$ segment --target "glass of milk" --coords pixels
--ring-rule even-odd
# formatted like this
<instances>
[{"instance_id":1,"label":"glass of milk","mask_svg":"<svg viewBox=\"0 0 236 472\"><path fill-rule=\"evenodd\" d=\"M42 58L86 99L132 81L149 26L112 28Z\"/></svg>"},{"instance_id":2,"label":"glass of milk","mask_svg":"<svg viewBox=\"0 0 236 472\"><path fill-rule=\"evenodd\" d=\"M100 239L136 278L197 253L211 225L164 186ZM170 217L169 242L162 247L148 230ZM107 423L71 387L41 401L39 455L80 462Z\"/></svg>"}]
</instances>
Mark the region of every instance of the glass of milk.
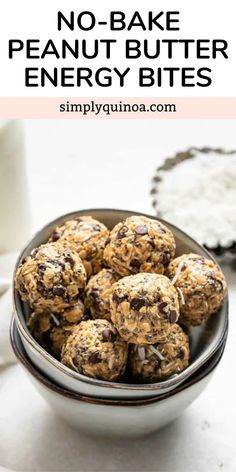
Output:
<instances>
[{"instance_id":1,"label":"glass of milk","mask_svg":"<svg viewBox=\"0 0 236 472\"><path fill-rule=\"evenodd\" d=\"M13 252L21 248L27 241L30 234L30 217L25 158L24 149L24 136L22 123L17 120L0 120L0 254L9 252Z\"/></svg>"}]
</instances>

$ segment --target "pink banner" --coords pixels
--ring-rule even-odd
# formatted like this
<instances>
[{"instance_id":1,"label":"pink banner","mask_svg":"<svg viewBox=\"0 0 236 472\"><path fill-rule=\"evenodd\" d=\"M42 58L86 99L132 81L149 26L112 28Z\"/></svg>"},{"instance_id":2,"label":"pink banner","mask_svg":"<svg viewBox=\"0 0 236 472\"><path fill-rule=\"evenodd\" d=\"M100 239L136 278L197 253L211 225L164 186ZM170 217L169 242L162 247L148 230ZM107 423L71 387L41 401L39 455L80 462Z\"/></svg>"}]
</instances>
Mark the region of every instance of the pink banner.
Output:
<instances>
[{"instance_id":1,"label":"pink banner","mask_svg":"<svg viewBox=\"0 0 236 472\"><path fill-rule=\"evenodd\" d=\"M125 97L78 97L64 98L65 97L48 98L44 97L40 98L1 97L0 100L0 118L7 119L236 119L236 97L218 98L187 98Z\"/></svg>"}]
</instances>

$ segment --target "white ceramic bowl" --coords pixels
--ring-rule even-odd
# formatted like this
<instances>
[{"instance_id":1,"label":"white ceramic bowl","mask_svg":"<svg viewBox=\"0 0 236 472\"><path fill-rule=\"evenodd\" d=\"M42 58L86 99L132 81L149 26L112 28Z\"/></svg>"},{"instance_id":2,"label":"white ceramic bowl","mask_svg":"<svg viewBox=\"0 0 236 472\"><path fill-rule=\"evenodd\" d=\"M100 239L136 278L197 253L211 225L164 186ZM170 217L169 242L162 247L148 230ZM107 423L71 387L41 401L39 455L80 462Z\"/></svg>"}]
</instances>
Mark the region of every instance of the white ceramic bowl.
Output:
<instances>
[{"instance_id":1,"label":"white ceramic bowl","mask_svg":"<svg viewBox=\"0 0 236 472\"><path fill-rule=\"evenodd\" d=\"M27 353L34 365L55 382L63 387L80 394L102 398L146 398L171 391L187 379L209 360L212 355L216 352L226 332L228 316L228 300L226 299L219 313L210 319L206 325L191 329L191 363L183 372L164 381L150 384L129 384L114 382L107 382L96 379L92 379L73 371L62 364L45 351L32 337L27 327L26 321L29 315L29 310L26 304L22 303L18 293L14 289L14 312L18 330ZM32 240L22 252L16 264L16 269L21 261L25 256L29 255L32 249L47 241L56 225L62 224L66 220L73 217L86 214L91 215L111 228L118 222L135 213L122 210L90 210L80 211L65 215L55 220L46 226L34 236ZM161 220L171 229L175 237L177 248L177 255L185 253L194 252L212 259L210 254L190 237L174 226ZM145 215L154 218L153 216Z\"/></svg>"},{"instance_id":2,"label":"white ceramic bowl","mask_svg":"<svg viewBox=\"0 0 236 472\"><path fill-rule=\"evenodd\" d=\"M159 395L151 399L131 401L123 400L108 400L100 398L86 397L69 391L58 386L37 370L28 358L23 346L15 322L12 322L11 329L11 343L16 356L26 370L31 380L36 388L52 409L68 423L79 430L87 434L111 437L136 437L150 434L157 431L178 417L202 392L212 377L213 373L223 354L227 333L218 350L206 364L199 371L180 386L173 391L167 394Z\"/></svg>"}]
</instances>

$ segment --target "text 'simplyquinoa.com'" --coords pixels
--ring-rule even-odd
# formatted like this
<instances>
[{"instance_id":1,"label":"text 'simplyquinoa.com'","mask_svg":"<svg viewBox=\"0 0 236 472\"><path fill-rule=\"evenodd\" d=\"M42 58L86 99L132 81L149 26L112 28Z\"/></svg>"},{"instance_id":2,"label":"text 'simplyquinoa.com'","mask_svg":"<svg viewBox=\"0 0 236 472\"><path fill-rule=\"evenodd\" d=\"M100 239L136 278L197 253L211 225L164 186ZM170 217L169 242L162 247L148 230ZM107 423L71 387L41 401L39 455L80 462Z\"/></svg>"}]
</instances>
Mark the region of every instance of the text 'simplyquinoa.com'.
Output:
<instances>
[{"instance_id":1,"label":"text 'simplyquinoa.com'","mask_svg":"<svg viewBox=\"0 0 236 472\"><path fill-rule=\"evenodd\" d=\"M97 115L101 114L110 115L122 113L126 114L141 113L174 113L177 111L175 103L154 103L148 104L139 102L135 103L131 103L121 101L117 102L102 103L96 102L92 100L86 103L74 103L68 100L65 102L60 104L59 107L60 113L77 113L81 114L85 116L90 115Z\"/></svg>"}]
</instances>

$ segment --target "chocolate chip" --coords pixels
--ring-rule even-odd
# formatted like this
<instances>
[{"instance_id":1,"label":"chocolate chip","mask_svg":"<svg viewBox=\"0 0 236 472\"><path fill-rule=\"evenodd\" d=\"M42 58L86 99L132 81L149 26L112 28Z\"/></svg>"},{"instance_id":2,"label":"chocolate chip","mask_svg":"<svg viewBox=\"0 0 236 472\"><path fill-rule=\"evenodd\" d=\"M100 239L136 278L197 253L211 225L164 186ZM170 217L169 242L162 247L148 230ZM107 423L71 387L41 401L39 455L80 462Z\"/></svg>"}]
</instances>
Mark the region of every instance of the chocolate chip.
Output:
<instances>
[{"instance_id":1,"label":"chocolate chip","mask_svg":"<svg viewBox=\"0 0 236 472\"><path fill-rule=\"evenodd\" d=\"M95 352L96 353L91 354L89 358L89 362L92 364L96 364L100 362L100 358L99 354Z\"/></svg>"},{"instance_id":2,"label":"chocolate chip","mask_svg":"<svg viewBox=\"0 0 236 472\"><path fill-rule=\"evenodd\" d=\"M117 234L117 239L123 239L125 236L128 230L128 227L124 225L124 226L121 227Z\"/></svg>"},{"instance_id":3,"label":"chocolate chip","mask_svg":"<svg viewBox=\"0 0 236 472\"><path fill-rule=\"evenodd\" d=\"M95 310L99 311L100 310L100 306L99 293L97 290L92 290L89 295L92 299L92 303Z\"/></svg>"},{"instance_id":4,"label":"chocolate chip","mask_svg":"<svg viewBox=\"0 0 236 472\"><path fill-rule=\"evenodd\" d=\"M209 281L213 283L212 284L215 288L221 290L219 291L223 290L223 284L219 279L215 278L215 277L210 271L207 275Z\"/></svg>"},{"instance_id":5,"label":"chocolate chip","mask_svg":"<svg viewBox=\"0 0 236 472\"><path fill-rule=\"evenodd\" d=\"M100 300L98 300L94 299L93 302L93 307L95 311L96 309L97 314L99 314L101 307L101 305Z\"/></svg>"},{"instance_id":6,"label":"chocolate chip","mask_svg":"<svg viewBox=\"0 0 236 472\"><path fill-rule=\"evenodd\" d=\"M224 287L222 281L218 279L215 279L216 285L217 286L218 285L220 291L223 291L224 289Z\"/></svg>"},{"instance_id":7,"label":"chocolate chip","mask_svg":"<svg viewBox=\"0 0 236 472\"><path fill-rule=\"evenodd\" d=\"M98 290L94 288L94 289L91 290L89 294L92 298L97 298L99 295L99 291Z\"/></svg>"},{"instance_id":8,"label":"chocolate chip","mask_svg":"<svg viewBox=\"0 0 236 472\"><path fill-rule=\"evenodd\" d=\"M123 301L127 301L128 298L127 295L119 297L116 292L112 295L112 299L115 303L119 304L123 302Z\"/></svg>"},{"instance_id":9,"label":"chocolate chip","mask_svg":"<svg viewBox=\"0 0 236 472\"><path fill-rule=\"evenodd\" d=\"M144 297L148 294L148 291L145 289L141 289L140 292L140 296L141 294L143 298ZM147 300L146 301L147 303Z\"/></svg>"},{"instance_id":10,"label":"chocolate chip","mask_svg":"<svg viewBox=\"0 0 236 472\"><path fill-rule=\"evenodd\" d=\"M180 347L178 347L177 354L177 358L181 359L182 361L184 358L184 350Z\"/></svg>"},{"instance_id":11,"label":"chocolate chip","mask_svg":"<svg viewBox=\"0 0 236 472\"><path fill-rule=\"evenodd\" d=\"M94 231L101 231L101 226L98 224L94 224L96 225L92 225L94 226L92 227Z\"/></svg>"},{"instance_id":12,"label":"chocolate chip","mask_svg":"<svg viewBox=\"0 0 236 472\"><path fill-rule=\"evenodd\" d=\"M159 310L161 314L166 314L165 309L167 307L167 303L165 302L161 302L158 306L158 310Z\"/></svg>"},{"instance_id":13,"label":"chocolate chip","mask_svg":"<svg viewBox=\"0 0 236 472\"><path fill-rule=\"evenodd\" d=\"M86 310L81 320L82 321L86 321L90 319L90 315L89 310Z\"/></svg>"},{"instance_id":14,"label":"chocolate chip","mask_svg":"<svg viewBox=\"0 0 236 472\"><path fill-rule=\"evenodd\" d=\"M108 328L105 328L102 333L102 337L104 342L110 342L108 341L112 342L114 341L116 337L114 333Z\"/></svg>"},{"instance_id":15,"label":"chocolate chip","mask_svg":"<svg viewBox=\"0 0 236 472\"><path fill-rule=\"evenodd\" d=\"M109 328L105 328L102 333L103 342L104 340L105 342L110 340L110 334L111 332Z\"/></svg>"},{"instance_id":16,"label":"chocolate chip","mask_svg":"<svg viewBox=\"0 0 236 472\"><path fill-rule=\"evenodd\" d=\"M37 286L39 293L46 299L48 299L53 298L53 294L51 290L50 289L46 289L46 287L44 285L41 281L38 281Z\"/></svg>"},{"instance_id":17,"label":"chocolate chip","mask_svg":"<svg viewBox=\"0 0 236 472\"><path fill-rule=\"evenodd\" d=\"M57 231L55 231L52 233L51 240L54 242L61 238L62 235L63 234Z\"/></svg>"},{"instance_id":18,"label":"chocolate chip","mask_svg":"<svg viewBox=\"0 0 236 472\"><path fill-rule=\"evenodd\" d=\"M41 275L42 274L46 271L47 267L45 264L41 263L40 265L39 263L38 270Z\"/></svg>"},{"instance_id":19,"label":"chocolate chip","mask_svg":"<svg viewBox=\"0 0 236 472\"><path fill-rule=\"evenodd\" d=\"M153 239L152 239L149 241L148 242L152 248L153 249L155 249L156 245L155 247L155 243Z\"/></svg>"},{"instance_id":20,"label":"chocolate chip","mask_svg":"<svg viewBox=\"0 0 236 472\"><path fill-rule=\"evenodd\" d=\"M160 302L160 294L158 293L157 292L154 296L154 302Z\"/></svg>"},{"instance_id":21,"label":"chocolate chip","mask_svg":"<svg viewBox=\"0 0 236 472\"><path fill-rule=\"evenodd\" d=\"M162 258L162 262L164 266L167 266L169 264L170 260L170 253L166 252L167 253L163 253Z\"/></svg>"},{"instance_id":22,"label":"chocolate chip","mask_svg":"<svg viewBox=\"0 0 236 472\"><path fill-rule=\"evenodd\" d=\"M170 323L175 323L177 320L177 314L175 310L171 310L169 314L169 319Z\"/></svg>"},{"instance_id":23,"label":"chocolate chip","mask_svg":"<svg viewBox=\"0 0 236 472\"><path fill-rule=\"evenodd\" d=\"M65 262L69 264L71 268L73 268L75 264L75 261L71 258L73 257L67 256L66 256L64 260L65 260Z\"/></svg>"},{"instance_id":24,"label":"chocolate chip","mask_svg":"<svg viewBox=\"0 0 236 472\"><path fill-rule=\"evenodd\" d=\"M113 301L117 303L119 303L119 299L120 300L117 294L115 293L113 293L112 298Z\"/></svg>"},{"instance_id":25,"label":"chocolate chip","mask_svg":"<svg viewBox=\"0 0 236 472\"><path fill-rule=\"evenodd\" d=\"M210 274L207 274L208 281L214 285L215 285L216 280L215 277Z\"/></svg>"},{"instance_id":26,"label":"chocolate chip","mask_svg":"<svg viewBox=\"0 0 236 472\"><path fill-rule=\"evenodd\" d=\"M132 259L130 262L130 266L134 269L138 271L140 269L141 263L138 259Z\"/></svg>"},{"instance_id":27,"label":"chocolate chip","mask_svg":"<svg viewBox=\"0 0 236 472\"><path fill-rule=\"evenodd\" d=\"M64 297L66 293L66 289L61 285L57 285L53 287L53 291L54 295Z\"/></svg>"},{"instance_id":28,"label":"chocolate chip","mask_svg":"<svg viewBox=\"0 0 236 472\"><path fill-rule=\"evenodd\" d=\"M158 232L158 233L163 234L167 233L166 232L165 228L162 227L164 226L162 226L157 222L156 221L155 227Z\"/></svg>"},{"instance_id":29,"label":"chocolate chip","mask_svg":"<svg viewBox=\"0 0 236 472\"><path fill-rule=\"evenodd\" d=\"M23 283L21 282L20 281L19 288L22 293L27 293L27 291Z\"/></svg>"},{"instance_id":30,"label":"chocolate chip","mask_svg":"<svg viewBox=\"0 0 236 472\"><path fill-rule=\"evenodd\" d=\"M135 233L139 235L143 235L148 234L148 229L146 225L138 225L135 229Z\"/></svg>"},{"instance_id":31,"label":"chocolate chip","mask_svg":"<svg viewBox=\"0 0 236 472\"><path fill-rule=\"evenodd\" d=\"M145 299L141 298L133 298L130 303L130 308L133 310L137 311L142 308L142 307L146 305Z\"/></svg>"},{"instance_id":32,"label":"chocolate chip","mask_svg":"<svg viewBox=\"0 0 236 472\"><path fill-rule=\"evenodd\" d=\"M85 293L83 288L79 288L78 291L78 296L75 298L79 298L83 300L84 298Z\"/></svg>"}]
</instances>

